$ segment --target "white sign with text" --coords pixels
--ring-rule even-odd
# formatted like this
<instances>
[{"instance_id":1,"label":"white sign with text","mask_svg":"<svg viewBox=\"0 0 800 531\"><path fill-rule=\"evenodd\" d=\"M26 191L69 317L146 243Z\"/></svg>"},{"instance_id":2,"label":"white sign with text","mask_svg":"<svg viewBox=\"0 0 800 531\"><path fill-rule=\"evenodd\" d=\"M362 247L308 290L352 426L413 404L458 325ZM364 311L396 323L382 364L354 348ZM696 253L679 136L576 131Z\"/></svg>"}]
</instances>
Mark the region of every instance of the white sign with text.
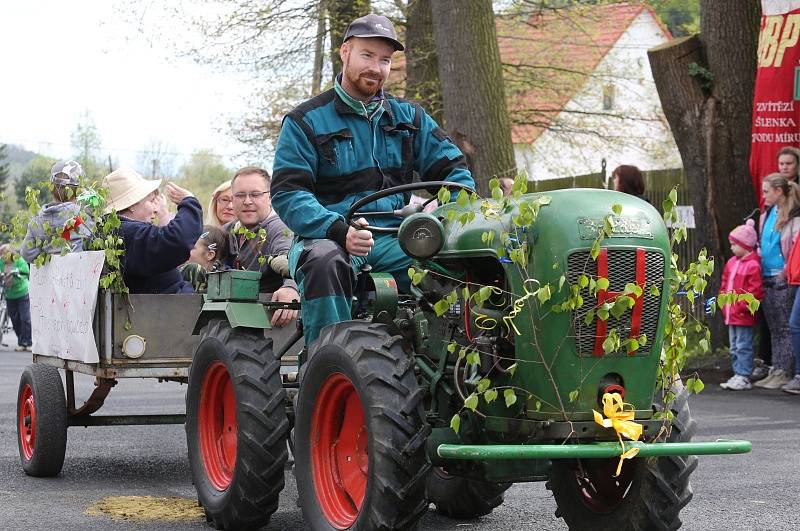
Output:
<instances>
[{"instance_id":1,"label":"white sign with text","mask_svg":"<svg viewBox=\"0 0 800 531\"><path fill-rule=\"evenodd\" d=\"M88 251L52 257L48 263L40 267L32 266L30 276L31 319L33 336L33 353L89 363L99 363L99 357L92 327L99 283L105 256L103 251Z\"/></svg>"}]
</instances>

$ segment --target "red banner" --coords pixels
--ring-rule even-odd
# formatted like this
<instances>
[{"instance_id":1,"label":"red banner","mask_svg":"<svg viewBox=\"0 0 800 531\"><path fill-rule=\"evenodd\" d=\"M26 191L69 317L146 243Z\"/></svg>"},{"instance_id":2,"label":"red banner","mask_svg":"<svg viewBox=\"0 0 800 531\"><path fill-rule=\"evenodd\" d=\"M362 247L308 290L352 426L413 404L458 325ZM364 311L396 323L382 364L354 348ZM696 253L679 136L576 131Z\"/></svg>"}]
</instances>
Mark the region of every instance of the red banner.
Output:
<instances>
[{"instance_id":1,"label":"red banner","mask_svg":"<svg viewBox=\"0 0 800 531\"><path fill-rule=\"evenodd\" d=\"M762 15L758 49L758 64L754 97L750 170L756 194L761 205L761 184L764 177L778 171L777 154L783 146L800 146L800 101L794 101L795 69L800 66L800 0L762 0Z\"/></svg>"}]
</instances>

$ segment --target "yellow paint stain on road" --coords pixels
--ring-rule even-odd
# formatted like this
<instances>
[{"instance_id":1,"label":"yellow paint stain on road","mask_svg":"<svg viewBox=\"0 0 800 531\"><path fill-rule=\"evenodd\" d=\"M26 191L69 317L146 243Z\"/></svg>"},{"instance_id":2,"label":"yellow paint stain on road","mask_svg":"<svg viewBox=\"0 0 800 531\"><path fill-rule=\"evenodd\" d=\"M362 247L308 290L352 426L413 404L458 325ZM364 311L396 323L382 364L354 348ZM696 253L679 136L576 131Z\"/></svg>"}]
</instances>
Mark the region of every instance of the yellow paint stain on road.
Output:
<instances>
[{"instance_id":1,"label":"yellow paint stain on road","mask_svg":"<svg viewBox=\"0 0 800 531\"><path fill-rule=\"evenodd\" d=\"M116 519L134 521L184 521L204 518L204 511L198 504L196 500L174 497L128 496L111 496L103 499L93 504L86 510L86 514L92 516L104 516Z\"/></svg>"}]
</instances>

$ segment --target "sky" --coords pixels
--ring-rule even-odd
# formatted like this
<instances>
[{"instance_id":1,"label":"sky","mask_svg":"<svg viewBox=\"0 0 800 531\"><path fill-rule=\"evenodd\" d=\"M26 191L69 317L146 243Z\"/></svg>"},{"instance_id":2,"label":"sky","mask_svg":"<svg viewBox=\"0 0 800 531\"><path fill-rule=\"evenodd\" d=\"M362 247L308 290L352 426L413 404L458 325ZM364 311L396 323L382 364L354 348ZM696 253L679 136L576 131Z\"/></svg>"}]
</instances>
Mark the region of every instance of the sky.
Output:
<instances>
[{"instance_id":1,"label":"sky","mask_svg":"<svg viewBox=\"0 0 800 531\"><path fill-rule=\"evenodd\" d=\"M140 34L135 21L127 21L115 8L113 2L98 0L3 0L0 9L0 49L2 53L0 84L0 143L16 144L53 157L70 157L73 153L70 137L82 114L88 111L94 120L103 145L102 155L105 160L109 154L119 165L135 166L139 152L157 140L174 146L178 165L197 149L210 148L230 165L247 162L236 158L244 147L225 133L228 118L243 113L249 89L245 77L230 72L222 73L186 60L168 59L172 54L169 49L150 42Z\"/></svg>"}]
</instances>

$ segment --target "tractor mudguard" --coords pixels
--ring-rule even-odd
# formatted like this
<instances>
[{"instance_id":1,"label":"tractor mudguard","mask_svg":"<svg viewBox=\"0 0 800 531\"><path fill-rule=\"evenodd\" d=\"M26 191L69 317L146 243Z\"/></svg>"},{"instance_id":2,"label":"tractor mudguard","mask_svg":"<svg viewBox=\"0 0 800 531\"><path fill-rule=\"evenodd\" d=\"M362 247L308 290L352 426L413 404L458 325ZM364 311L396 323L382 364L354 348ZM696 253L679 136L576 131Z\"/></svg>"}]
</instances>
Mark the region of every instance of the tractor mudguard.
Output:
<instances>
[{"instance_id":1,"label":"tractor mudguard","mask_svg":"<svg viewBox=\"0 0 800 531\"><path fill-rule=\"evenodd\" d=\"M193 335L198 335L200 331L208 322L211 318L224 316L227 320L232 328L244 327L264 330L273 328L272 327L268 314L264 306L258 302L209 301L205 302L192 332Z\"/></svg>"}]
</instances>

